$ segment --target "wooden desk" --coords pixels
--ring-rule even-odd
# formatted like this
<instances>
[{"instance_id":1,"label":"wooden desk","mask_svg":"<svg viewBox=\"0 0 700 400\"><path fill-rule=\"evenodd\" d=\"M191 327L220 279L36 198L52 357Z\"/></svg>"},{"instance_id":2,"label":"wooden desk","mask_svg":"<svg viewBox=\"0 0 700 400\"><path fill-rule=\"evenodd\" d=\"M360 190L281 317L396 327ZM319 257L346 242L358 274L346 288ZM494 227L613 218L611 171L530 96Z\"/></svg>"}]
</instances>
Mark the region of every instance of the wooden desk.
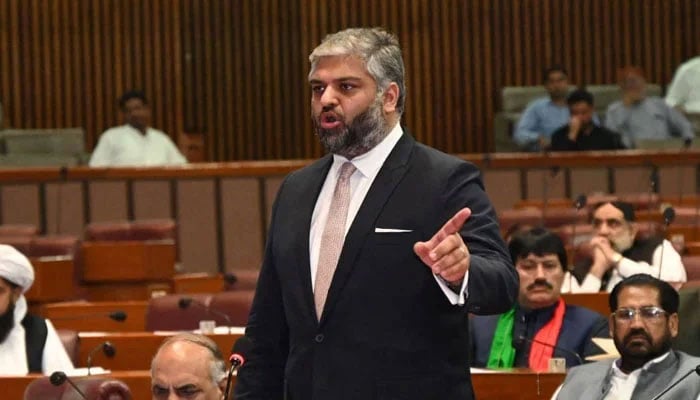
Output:
<instances>
[{"instance_id":1,"label":"wooden desk","mask_svg":"<svg viewBox=\"0 0 700 400\"><path fill-rule=\"evenodd\" d=\"M96 332L82 332L80 335L79 366L85 367L90 351L105 341L111 342L116 350L115 356L111 359L97 352L93 357L93 365L102 367L106 369L115 371L122 370L130 370L149 369L152 358L163 341L178 332L166 332L162 333L142 332L104 333ZM228 354L234 343L243 333L243 328L232 328L232 334L214 334L208 335L216 342L223 354Z\"/></svg>"},{"instance_id":2,"label":"wooden desk","mask_svg":"<svg viewBox=\"0 0 700 400\"><path fill-rule=\"evenodd\" d=\"M52 257L40 257L32 258L31 262L35 272L35 280L30 290L26 293L26 297L29 302L41 303L75 298L75 287L73 278L74 274L74 265L73 258L69 256L56 256Z\"/></svg>"},{"instance_id":3,"label":"wooden desk","mask_svg":"<svg viewBox=\"0 0 700 400\"><path fill-rule=\"evenodd\" d=\"M504 399L521 400L532 400L549 399L559 385L564 380L565 374L552 374L548 373L540 374L525 370L518 370L511 372L501 372L481 374L472 374L472 380L476 395L479 400L500 400ZM151 398L150 385L150 372L146 370L137 370L133 371L116 371L108 375L115 379L120 380L127 384L130 388L134 399L144 400ZM22 400L24 391L28 384L39 377L38 375L16 377L0 377L0 385L3 389L3 399L14 400ZM79 380L84 378L73 378Z\"/></svg>"},{"instance_id":4,"label":"wooden desk","mask_svg":"<svg viewBox=\"0 0 700 400\"><path fill-rule=\"evenodd\" d=\"M611 314L608 302L609 296L607 292L601 292L597 293L581 293L569 294L571 293L561 294L567 304L582 306L597 312L605 316L607 316Z\"/></svg>"},{"instance_id":5,"label":"wooden desk","mask_svg":"<svg viewBox=\"0 0 700 400\"><path fill-rule=\"evenodd\" d=\"M37 311L42 316L49 319L57 329L69 329L79 331L121 332L134 331L140 332L145 331L145 317L148 301L87 302L83 301L74 301L49 304L40 306ZM111 312L118 310L124 311L127 315L127 319L122 322L113 321L107 315Z\"/></svg>"}]
</instances>

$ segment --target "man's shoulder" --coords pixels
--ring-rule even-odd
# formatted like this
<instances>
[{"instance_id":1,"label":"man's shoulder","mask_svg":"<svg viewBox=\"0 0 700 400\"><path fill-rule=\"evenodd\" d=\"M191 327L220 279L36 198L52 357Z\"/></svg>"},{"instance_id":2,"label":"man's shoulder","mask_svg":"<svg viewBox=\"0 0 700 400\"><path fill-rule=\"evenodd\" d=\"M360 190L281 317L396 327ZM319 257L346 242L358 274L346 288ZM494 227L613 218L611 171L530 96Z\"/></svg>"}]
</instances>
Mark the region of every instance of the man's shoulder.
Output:
<instances>
[{"instance_id":1,"label":"man's shoulder","mask_svg":"<svg viewBox=\"0 0 700 400\"><path fill-rule=\"evenodd\" d=\"M614 102L609 105L606 111L606 114L615 113L621 112L621 111L625 109L625 107L622 101L620 100Z\"/></svg>"},{"instance_id":2,"label":"man's shoulder","mask_svg":"<svg viewBox=\"0 0 700 400\"><path fill-rule=\"evenodd\" d=\"M588 308L582 306L566 304L566 308L565 315L569 315L577 318L595 320L602 318L603 316L599 313Z\"/></svg>"},{"instance_id":3,"label":"man's shoulder","mask_svg":"<svg viewBox=\"0 0 700 400\"><path fill-rule=\"evenodd\" d=\"M612 359L603 360L584 364L573 367L567 371L566 383L581 377L586 378L590 378L595 372L595 375L600 375L603 371L605 375L612 368L612 364L616 360Z\"/></svg>"},{"instance_id":4,"label":"man's shoulder","mask_svg":"<svg viewBox=\"0 0 700 400\"><path fill-rule=\"evenodd\" d=\"M682 368L686 365L693 367L700 365L700 357L694 356L678 350L675 350L675 352L678 357L680 364L681 368Z\"/></svg>"},{"instance_id":5,"label":"man's shoulder","mask_svg":"<svg viewBox=\"0 0 700 400\"><path fill-rule=\"evenodd\" d=\"M543 96L535 99L529 102L526 107L524 111L525 112L533 112L537 110L543 109L551 103L551 99L547 96Z\"/></svg>"}]
</instances>

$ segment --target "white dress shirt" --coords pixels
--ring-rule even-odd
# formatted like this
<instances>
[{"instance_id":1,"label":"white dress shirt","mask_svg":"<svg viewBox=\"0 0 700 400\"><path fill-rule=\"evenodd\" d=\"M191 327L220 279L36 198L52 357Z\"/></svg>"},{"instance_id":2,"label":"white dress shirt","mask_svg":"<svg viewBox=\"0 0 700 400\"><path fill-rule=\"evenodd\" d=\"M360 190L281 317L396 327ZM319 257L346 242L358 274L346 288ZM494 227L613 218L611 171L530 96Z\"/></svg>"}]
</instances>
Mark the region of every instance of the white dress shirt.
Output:
<instances>
[{"instance_id":1,"label":"white dress shirt","mask_svg":"<svg viewBox=\"0 0 700 400\"><path fill-rule=\"evenodd\" d=\"M148 127L145 135L135 128L129 125L124 125L110 128L102 134L89 162L90 167L129 166L157 166L185 164L187 161L169 137L164 132Z\"/></svg>"},{"instance_id":2,"label":"white dress shirt","mask_svg":"<svg viewBox=\"0 0 700 400\"><path fill-rule=\"evenodd\" d=\"M0 375L25 375L29 372L27 361L25 335L25 328L20 324L27 312L27 304L24 296L20 296L15 305L15 325L5 340L0 345ZM46 320L47 330L47 335L43 355L43 374L48 375L56 371L62 371L68 373L74 369L74 367L55 329L50 321Z\"/></svg>"},{"instance_id":3,"label":"white dress shirt","mask_svg":"<svg viewBox=\"0 0 700 400\"><path fill-rule=\"evenodd\" d=\"M681 105L686 112L696 113L700 112L700 57L695 57L684 63L678 68L670 85L669 85L665 99L668 104L673 107Z\"/></svg>"},{"instance_id":4,"label":"white dress shirt","mask_svg":"<svg viewBox=\"0 0 700 400\"><path fill-rule=\"evenodd\" d=\"M641 273L648 274L670 283L677 288L683 283L687 281L686 271L679 253L674 249L672 244L668 240L664 240L654 251L651 265L643 261L636 261L623 257L618 266L613 269L610 279L605 289L609 292L621 281L626 277ZM585 293L598 292L602 283L601 279L589 273L584 278L583 282L580 284L574 279L569 280L566 276L562 289L562 293ZM660 261L663 253L663 263ZM571 287L568 285L571 281Z\"/></svg>"},{"instance_id":5,"label":"white dress shirt","mask_svg":"<svg viewBox=\"0 0 700 400\"><path fill-rule=\"evenodd\" d=\"M351 159L352 164L356 167L356 171L350 176L351 198L345 228L346 235L376 176L389 155L404 133L398 122L387 136L377 145L366 153ZM348 161L345 157L334 154L333 161L316 202L312 217L310 231L309 246L312 288L315 288L315 282L322 234L327 220L333 194L341 166ZM459 294L452 291L440 277L435 276L436 281L452 304L464 305L468 278L468 272L462 283L462 289Z\"/></svg>"}]
</instances>

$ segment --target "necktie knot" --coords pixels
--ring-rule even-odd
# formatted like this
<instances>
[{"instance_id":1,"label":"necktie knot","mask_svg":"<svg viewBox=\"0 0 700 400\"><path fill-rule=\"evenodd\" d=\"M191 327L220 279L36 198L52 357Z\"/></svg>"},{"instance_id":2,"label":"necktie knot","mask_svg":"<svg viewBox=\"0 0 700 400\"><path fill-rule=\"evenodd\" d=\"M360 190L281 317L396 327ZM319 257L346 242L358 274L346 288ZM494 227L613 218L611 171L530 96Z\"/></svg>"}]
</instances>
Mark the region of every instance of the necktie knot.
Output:
<instances>
[{"instance_id":1,"label":"necktie knot","mask_svg":"<svg viewBox=\"0 0 700 400\"><path fill-rule=\"evenodd\" d=\"M352 174L356 171L356 167L350 162L345 162L341 167L338 180L341 181L345 181L349 179Z\"/></svg>"}]
</instances>

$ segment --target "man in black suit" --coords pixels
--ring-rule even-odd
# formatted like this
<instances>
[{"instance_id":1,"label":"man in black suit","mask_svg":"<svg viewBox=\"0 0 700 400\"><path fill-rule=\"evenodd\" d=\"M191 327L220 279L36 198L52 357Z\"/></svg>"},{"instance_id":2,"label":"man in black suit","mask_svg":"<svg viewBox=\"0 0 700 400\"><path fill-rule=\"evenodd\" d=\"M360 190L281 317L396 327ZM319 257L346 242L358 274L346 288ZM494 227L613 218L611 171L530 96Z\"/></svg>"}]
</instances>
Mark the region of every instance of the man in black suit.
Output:
<instances>
[{"instance_id":1,"label":"man in black suit","mask_svg":"<svg viewBox=\"0 0 700 400\"><path fill-rule=\"evenodd\" d=\"M415 142L399 125L405 102L404 66L397 38L381 29L349 29L326 37L310 56L311 107L318 137L330 154L287 177L279 190L272 214L264 260L246 332L255 344L238 376L235 392L236 400L411 399L467 400L473 398L468 359L468 313L487 314L509 311L518 293L518 280L500 235L493 208L487 197L477 169L473 165Z\"/></svg>"}]
</instances>

